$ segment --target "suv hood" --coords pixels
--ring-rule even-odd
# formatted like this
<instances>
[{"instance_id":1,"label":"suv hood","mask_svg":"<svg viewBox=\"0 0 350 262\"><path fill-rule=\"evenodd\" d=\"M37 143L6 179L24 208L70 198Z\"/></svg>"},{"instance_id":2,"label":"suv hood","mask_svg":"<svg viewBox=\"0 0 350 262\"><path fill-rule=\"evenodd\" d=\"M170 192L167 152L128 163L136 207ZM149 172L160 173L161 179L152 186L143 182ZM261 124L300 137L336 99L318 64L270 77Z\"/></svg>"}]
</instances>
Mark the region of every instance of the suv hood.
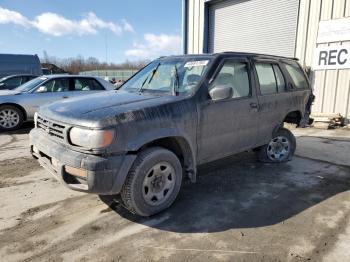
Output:
<instances>
[{"instance_id":1,"label":"suv hood","mask_svg":"<svg viewBox=\"0 0 350 262\"><path fill-rule=\"evenodd\" d=\"M39 114L43 116L60 122L82 126L95 127L103 127L114 124L111 121L115 120L118 114L129 111L142 109L142 108L167 102L176 99L174 96L166 95L158 95L146 93L138 93L128 92L120 90L121 91L110 91L102 92L97 94L85 95L81 97L64 100L42 106L39 111Z\"/></svg>"}]
</instances>

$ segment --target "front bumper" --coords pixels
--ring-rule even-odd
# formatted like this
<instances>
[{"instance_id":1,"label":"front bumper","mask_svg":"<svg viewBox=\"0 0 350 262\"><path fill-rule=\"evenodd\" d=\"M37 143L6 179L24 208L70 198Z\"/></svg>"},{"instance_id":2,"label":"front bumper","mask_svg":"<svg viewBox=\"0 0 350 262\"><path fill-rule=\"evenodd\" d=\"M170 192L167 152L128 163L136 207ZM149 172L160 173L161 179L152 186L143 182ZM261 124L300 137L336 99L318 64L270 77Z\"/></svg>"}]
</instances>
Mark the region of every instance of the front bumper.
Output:
<instances>
[{"instance_id":1,"label":"front bumper","mask_svg":"<svg viewBox=\"0 0 350 262\"><path fill-rule=\"evenodd\" d=\"M99 156L77 152L70 149L64 145L50 139L45 132L36 128L30 132L30 149L32 154L47 171L68 187L74 190L79 191L104 195L119 194L123 184L131 166L137 156L127 154L108 156ZM73 175L66 170L75 169L81 170L87 175L81 176Z\"/></svg>"}]
</instances>

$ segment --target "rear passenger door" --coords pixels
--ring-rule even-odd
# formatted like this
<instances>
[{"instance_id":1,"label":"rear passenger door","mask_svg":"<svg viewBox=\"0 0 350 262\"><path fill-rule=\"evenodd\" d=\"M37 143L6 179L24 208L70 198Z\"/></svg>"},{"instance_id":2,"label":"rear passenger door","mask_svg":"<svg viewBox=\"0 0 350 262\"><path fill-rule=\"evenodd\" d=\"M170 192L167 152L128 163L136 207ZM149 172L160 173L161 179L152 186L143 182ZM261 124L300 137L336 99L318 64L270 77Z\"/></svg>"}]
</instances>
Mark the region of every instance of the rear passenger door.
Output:
<instances>
[{"instance_id":1,"label":"rear passenger door","mask_svg":"<svg viewBox=\"0 0 350 262\"><path fill-rule=\"evenodd\" d=\"M274 130L278 125L282 123L290 107L290 94L287 89L287 80L283 74L280 64L276 61L272 60L255 60L254 65L256 77L256 81L258 84L258 89L259 113L259 125L258 144L261 145L266 144L271 138Z\"/></svg>"},{"instance_id":2,"label":"rear passenger door","mask_svg":"<svg viewBox=\"0 0 350 262\"><path fill-rule=\"evenodd\" d=\"M244 59L224 59L209 84L209 88L208 92L217 86L230 86L233 90L233 94L231 98L215 101L208 95L207 100L201 102L199 110L200 110L199 126L197 138L198 150L198 159L199 163L207 162L249 149L255 146L258 132L258 104L254 88L253 87L252 78L249 61Z\"/></svg>"}]
</instances>

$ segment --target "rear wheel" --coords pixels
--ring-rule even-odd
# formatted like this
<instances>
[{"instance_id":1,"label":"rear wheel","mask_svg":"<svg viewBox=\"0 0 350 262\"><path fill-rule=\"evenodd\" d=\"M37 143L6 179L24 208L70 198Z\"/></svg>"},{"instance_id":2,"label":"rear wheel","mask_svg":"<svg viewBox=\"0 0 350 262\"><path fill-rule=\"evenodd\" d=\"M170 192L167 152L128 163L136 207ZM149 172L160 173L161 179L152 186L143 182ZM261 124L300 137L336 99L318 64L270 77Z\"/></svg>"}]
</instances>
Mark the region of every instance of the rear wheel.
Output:
<instances>
[{"instance_id":1,"label":"rear wheel","mask_svg":"<svg viewBox=\"0 0 350 262\"><path fill-rule=\"evenodd\" d=\"M20 109L14 106L8 105L4 105L6 106L0 106L0 130L9 131L18 129L22 124L23 122L23 114Z\"/></svg>"},{"instance_id":2,"label":"rear wheel","mask_svg":"<svg viewBox=\"0 0 350 262\"><path fill-rule=\"evenodd\" d=\"M284 162L291 160L294 154L296 147L296 140L293 134L287 129L281 127L274 135L267 145L262 146L259 150L258 155L260 161L273 163Z\"/></svg>"},{"instance_id":3,"label":"rear wheel","mask_svg":"<svg viewBox=\"0 0 350 262\"><path fill-rule=\"evenodd\" d=\"M121 192L121 197L125 207L131 212L141 216L150 216L160 212L169 207L175 200L181 187L182 175L182 167L180 162L176 155L169 150L159 147L153 147L140 152L127 176Z\"/></svg>"}]
</instances>

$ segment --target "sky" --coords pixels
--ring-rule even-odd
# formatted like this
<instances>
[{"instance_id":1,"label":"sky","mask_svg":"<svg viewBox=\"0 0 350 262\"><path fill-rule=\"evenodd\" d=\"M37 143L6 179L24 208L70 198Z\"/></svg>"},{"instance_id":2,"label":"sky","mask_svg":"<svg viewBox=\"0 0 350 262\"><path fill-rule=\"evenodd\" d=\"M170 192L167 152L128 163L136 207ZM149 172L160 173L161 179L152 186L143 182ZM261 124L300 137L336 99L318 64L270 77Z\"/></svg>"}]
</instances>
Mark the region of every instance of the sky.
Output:
<instances>
[{"instance_id":1,"label":"sky","mask_svg":"<svg viewBox=\"0 0 350 262\"><path fill-rule=\"evenodd\" d=\"M50 56L61 58L75 57L81 55L86 58L95 57L102 62L119 63L129 60L133 61L151 59L164 55L177 54L182 53L181 22L181 0L94 0L0 0L0 53L25 54L37 54L42 58L44 51Z\"/></svg>"}]
</instances>

